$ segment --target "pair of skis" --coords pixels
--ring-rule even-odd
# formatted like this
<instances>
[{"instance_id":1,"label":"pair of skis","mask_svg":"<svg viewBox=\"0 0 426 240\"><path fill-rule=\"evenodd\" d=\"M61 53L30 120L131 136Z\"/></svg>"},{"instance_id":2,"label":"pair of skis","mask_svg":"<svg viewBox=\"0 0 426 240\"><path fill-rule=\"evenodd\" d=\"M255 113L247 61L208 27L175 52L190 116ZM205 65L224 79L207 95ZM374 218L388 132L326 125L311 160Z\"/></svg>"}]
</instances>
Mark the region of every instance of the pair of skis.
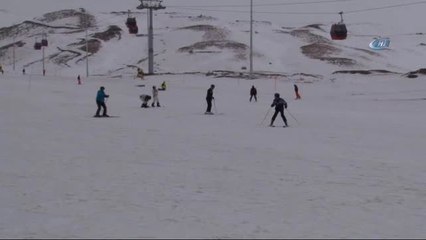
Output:
<instances>
[{"instance_id":1,"label":"pair of skis","mask_svg":"<svg viewBox=\"0 0 426 240\"><path fill-rule=\"evenodd\" d=\"M107 115L109 116L102 116L104 115L96 116L96 115L92 117L94 118L117 118L120 116L113 116Z\"/></svg>"},{"instance_id":2,"label":"pair of skis","mask_svg":"<svg viewBox=\"0 0 426 240\"><path fill-rule=\"evenodd\" d=\"M283 125L285 126L281 126L284 128L290 127L287 125ZM269 125L269 127L277 127L274 125Z\"/></svg>"}]
</instances>

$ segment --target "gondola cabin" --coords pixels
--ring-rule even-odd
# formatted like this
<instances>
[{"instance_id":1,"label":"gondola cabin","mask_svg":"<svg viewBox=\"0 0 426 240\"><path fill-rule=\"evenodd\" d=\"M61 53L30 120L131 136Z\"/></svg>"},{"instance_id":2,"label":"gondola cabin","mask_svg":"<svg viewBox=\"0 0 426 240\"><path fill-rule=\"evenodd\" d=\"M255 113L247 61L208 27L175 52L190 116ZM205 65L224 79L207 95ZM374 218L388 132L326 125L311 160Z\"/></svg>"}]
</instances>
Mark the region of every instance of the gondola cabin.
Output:
<instances>
[{"instance_id":1,"label":"gondola cabin","mask_svg":"<svg viewBox=\"0 0 426 240\"><path fill-rule=\"evenodd\" d=\"M128 29L130 34L136 34L138 33L138 29L137 22L135 17L132 17L131 11L129 9L128 11L128 17L126 21L126 25Z\"/></svg>"},{"instance_id":2,"label":"gondola cabin","mask_svg":"<svg viewBox=\"0 0 426 240\"><path fill-rule=\"evenodd\" d=\"M35 42L34 47L35 50L40 50L42 47L42 43L40 42Z\"/></svg>"},{"instance_id":3,"label":"gondola cabin","mask_svg":"<svg viewBox=\"0 0 426 240\"><path fill-rule=\"evenodd\" d=\"M45 47L49 46L48 45L48 40L46 39L42 39L41 41L41 45Z\"/></svg>"},{"instance_id":4,"label":"gondola cabin","mask_svg":"<svg viewBox=\"0 0 426 240\"><path fill-rule=\"evenodd\" d=\"M133 26L129 28L129 33L132 34L137 34L138 32L138 27L137 26Z\"/></svg>"},{"instance_id":5,"label":"gondola cabin","mask_svg":"<svg viewBox=\"0 0 426 240\"><path fill-rule=\"evenodd\" d=\"M128 27L130 35L131 34L137 34L138 32L138 28L136 20L136 18L129 17L128 19L127 17L126 24L127 28Z\"/></svg>"},{"instance_id":6,"label":"gondola cabin","mask_svg":"<svg viewBox=\"0 0 426 240\"><path fill-rule=\"evenodd\" d=\"M132 26L137 26L136 18L133 18L129 17L128 19L127 17L126 24L126 25L128 28Z\"/></svg>"},{"instance_id":7,"label":"gondola cabin","mask_svg":"<svg viewBox=\"0 0 426 240\"><path fill-rule=\"evenodd\" d=\"M330 31L331 39L334 40L343 40L347 38L347 30L346 25L341 23L336 23L338 24L333 24Z\"/></svg>"},{"instance_id":8,"label":"gondola cabin","mask_svg":"<svg viewBox=\"0 0 426 240\"><path fill-rule=\"evenodd\" d=\"M341 17L341 21L332 25L330 31L331 39L334 40L343 40L347 38L347 30L346 26L343 21L343 12L339 12L339 13Z\"/></svg>"}]
</instances>

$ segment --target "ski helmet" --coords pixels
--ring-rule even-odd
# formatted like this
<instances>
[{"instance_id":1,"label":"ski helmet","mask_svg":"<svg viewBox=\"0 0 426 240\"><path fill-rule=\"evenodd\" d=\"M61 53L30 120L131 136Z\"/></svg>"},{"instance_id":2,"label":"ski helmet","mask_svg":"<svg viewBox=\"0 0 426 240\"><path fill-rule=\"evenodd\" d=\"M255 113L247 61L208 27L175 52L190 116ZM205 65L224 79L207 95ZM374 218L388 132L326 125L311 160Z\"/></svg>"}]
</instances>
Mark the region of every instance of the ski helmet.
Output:
<instances>
[{"instance_id":1,"label":"ski helmet","mask_svg":"<svg viewBox=\"0 0 426 240\"><path fill-rule=\"evenodd\" d=\"M278 93L276 93L274 94L275 98L279 98L280 96L280 94Z\"/></svg>"}]
</instances>

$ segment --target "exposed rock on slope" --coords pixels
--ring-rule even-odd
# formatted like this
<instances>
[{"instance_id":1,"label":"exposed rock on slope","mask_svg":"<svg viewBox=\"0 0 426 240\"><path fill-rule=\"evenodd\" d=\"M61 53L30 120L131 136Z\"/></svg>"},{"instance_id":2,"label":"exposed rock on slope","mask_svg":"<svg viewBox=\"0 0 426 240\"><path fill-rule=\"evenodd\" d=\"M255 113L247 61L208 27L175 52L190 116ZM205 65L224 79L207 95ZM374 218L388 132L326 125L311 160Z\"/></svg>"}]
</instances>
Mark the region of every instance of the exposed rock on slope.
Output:
<instances>
[{"instance_id":1,"label":"exposed rock on slope","mask_svg":"<svg viewBox=\"0 0 426 240\"><path fill-rule=\"evenodd\" d=\"M207 51L200 51L213 47L220 50L225 49L232 50L235 54L236 59L242 60L246 60L246 51L248 50L248 46L242 43L234 41L228 40L229 30L228 30L210 25L195 25L184 27L178 29L182 30L205 31L204 35L202 37L204 41L198 42L191 45L179 48L177 52L186 52L191 54L199 52L205 53ZM220 53L211 49L210 53Z\"/></svg>"},{"instance_id":2,"label":"exposed rock on slope","mask_svg":"<svg viewBox=\"0 0 426 240\"><path fill-rule=\"evenodd\" d=\"M410 78L417 78L419 74L420 75L426 75L426 68L423 68L419 69L415 71L409 72L403 75L404 76Z\"/></svg>"},{"instance_id":3,"label":"exposed rock on slope","mask_svg":"<svg viewBox=\"0 0 426 240\"><path fill-rule=\"evenodd\" d=\"M106 31L93 34L92 37L103 40L104 41L108 41L116 37L118 37L118 41L119 40L121 39L121 35L122 29L119 27L115 25L111 25L113 26L109 26L109 27Z\"/></svg>"},{"instance_id":4,"label":"exposed rock on slope","mask_svg":"<svg viewBox=\"0 0 426 240\"><path fill-rule=\"evenodd\" d=\"M397 74L399 73L389 71L387 70L383 70L377 69L379 70L342 70L333 72L332 74L360 74L364 75L375 74Z\"/></svg>"}]
</instances>

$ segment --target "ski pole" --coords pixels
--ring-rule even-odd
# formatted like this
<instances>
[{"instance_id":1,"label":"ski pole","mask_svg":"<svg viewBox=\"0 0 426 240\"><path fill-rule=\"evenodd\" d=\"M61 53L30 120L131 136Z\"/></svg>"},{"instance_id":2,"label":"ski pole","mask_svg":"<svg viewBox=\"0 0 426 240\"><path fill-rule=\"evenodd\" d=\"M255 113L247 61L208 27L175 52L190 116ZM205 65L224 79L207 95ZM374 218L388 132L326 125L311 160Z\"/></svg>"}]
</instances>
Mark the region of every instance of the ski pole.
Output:
<instances>
[{"instance_id":1,"label":"ski pole","mask_svg":"<svg viewBox=\"0 0 426 240\"><path fill-rule=\"evenodd\" d=\"M214 97L213 100L214 110L216 114L218 113L217 110L215 102L215 101Z\"/></svg>"},{"instance_id":2,"label":"ski pole","mask_svg":"<svg viewBox=\"0 0 426 240\"><path fill-rule=\"evenodd\" d=\"M287 110L287 111L292 118L296 121L299 126L300 124L296 118L292 115L288 109Z\"/></svg>"},{"instance_id":3,"label":"ski pole","mask_svg":"<svg viewBox=\"0 0 426 240\"><path fill-rule=\"evenodd\" d=\"M266 119L271 109L272 108L268 108L268 110L265 115L265 116L262 121L259 125L262 125L263 123Z\"/></svg>"}]
</instances>

